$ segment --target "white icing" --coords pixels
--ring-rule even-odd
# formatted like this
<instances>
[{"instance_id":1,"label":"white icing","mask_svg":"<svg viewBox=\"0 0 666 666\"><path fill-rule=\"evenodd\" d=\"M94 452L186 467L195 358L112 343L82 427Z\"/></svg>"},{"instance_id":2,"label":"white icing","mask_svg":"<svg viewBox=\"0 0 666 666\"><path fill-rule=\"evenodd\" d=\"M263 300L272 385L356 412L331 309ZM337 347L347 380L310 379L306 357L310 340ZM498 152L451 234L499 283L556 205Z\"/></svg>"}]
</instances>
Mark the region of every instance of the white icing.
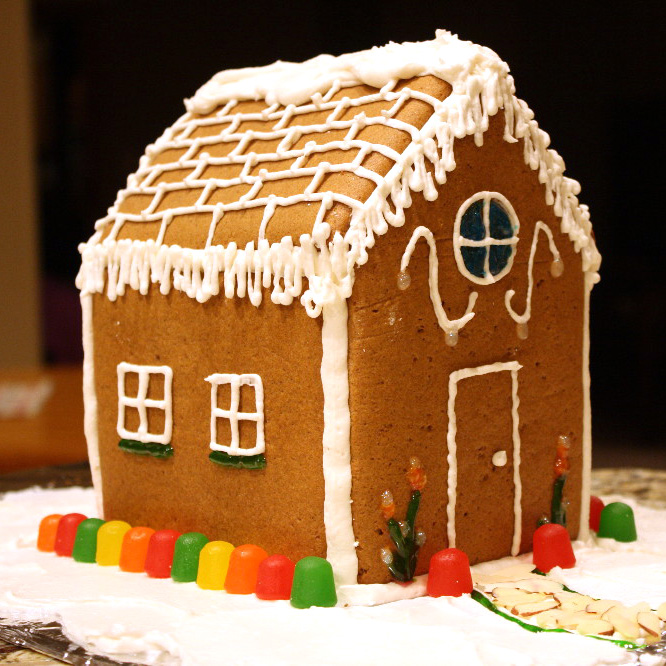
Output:
<instances>
[{"instance_id":1,"label":"white icing","mask_svg":"<svg viewBox=\"0 0 666 666\"><path fill-rule=\"evenodd\" d=\"M98 433L98 409L95 388L93 319L93 294L82 294L80 298L82 312L83 354L84 352L83 371L84 427L84 431L86 439L88 456L95 491L97 506L97 516L103 516L103 495Z\"/></svg>"},{"instance_id":2,"label":"white icing","mask_svg":"<svg viewBox=\"0 0 666 666\"><path fill-rule=\"evenodd\" d=\"M272 302L289 304L303 292L302 302L313 317L321 313L321 306L338 291L350 295L355 266L364 264L376 235L385 234L390 226L402 226L413 192L423 192L426 199L434 200L439 194L427 165L432 165L436 183L445 184L447 172L455 169L454 140L471 134L480 146L491 116L504 109L506 141L523 140L525 163L539 172L547 203L561 219L561 231L568 234L577 252L582 252L583 271L596 272L600 263L586 207L578 203L579 183L563 176L564 164L557 152L548 149L550 137L539 129L529 108L514 96L514 85L506 64L489 50L439 30L435 40L416 44L395 45L338 58L324 56L302 64L279 63L266 68L220 73L188 106L198 112L214 103L230 100L213 118L204 118L187 113L149 149L106 217L98 221L96 234L81 249L83 260L77 283L83 293L106 291L111 300L124 293L127 285L145 294L152 281L165 293L174 287L203 302L222 290L227 298L248 296L254 305L261 303L262 291L272 285ZM312 232L301 236L298 245L290 238L269 245L263 237L275 208L306 201L320 207ZM226 211L263 206L264 212L256 242L240 249L234 244L211 246L213 234ZM162 245L166 230L176 215L207 213L211 220L206 249L191 249ZM315 192L324 175L333 172L350 172L374 182L376 188L364 203L331 191ZM454 90L443 102L410 88L394 91L398 79L428 72L449 82ZM409 133L411 142L401 155L383 145L356 139L362 127L379 124ZM431 104L434 113L420 130L395 118L398 111L410 97ZM288 197L260 196L263 182L305 176L313 179L303 192ZM125 221L144 223L160 221L162 227L155 241L115 240ZM346 235L332 237L323 217L335 202L347 205L353 213ZM201 187L202 193L195 205L156 212L159 203L169 191ZM311 153L353 148L359 151L353 162L334 166L325 161L314 167L302 166ZM250 190L238 200L225 204L205 203L213 189L244 184ZM331 100L337 90L365 81L381 84L379 90L358 99ZM338 120L346 110L375 101L391 101L394 106L380 116L367 118L363 112L345 120ZM200 176L208 165L242 164L241 176L230 179L204 179ZM321 145L308 142L298 150L293 145L301 136L344 129L346 139ZM395 162L384 178L361 166L368 153L379 152ZM119 206L131 194L153 195L152 203L140 214L119 213ZM233 113L237 99L258 99L264 94L271 105L264 113ZM249 141L279 139L280 145L274 153L244 153ZM151 185L162 172L177 169L192 169L184 182ZM250 175L253 166L278 160L293 160L289 169ZM151 157L171 148L186 150L178 162L151 165ZM298 125L298 116L320 110L330 111L327 121L320 125ZM273 130L265 132L238 131L242 122L274 119ZM217 136L189 138L197 127L214 123L229 125ZM204 150L205 146L227 142L239 143L228 155L214 159ZM300 104L277 105L281 94L288 94ZM110 227L110 235L101 242L102 232ZM313 67L322 68L314 78Z\"/></svg>"},{"instance_id":3,"label":"white icing","mask_svg":"<svg viewBox=\"0 0 666 666\"><path fill-rule=\"evenodd\" d=\"M117 568L83 564L35 550L38 522L47 512L95 514L93 491L72 488L56 490L32 490L6 494L0 501L0 615L15 621L26 619L61 622L70 638L96 652L134 663L200 665L225 663L249 666L285 666L296 662L305 664L399 666L410 663L433 666L449 663L483 666L589 666L632 663L629 653L611 644L571 634L533 634L497 616L467 597L409 599L370 608L363 607L299 610L291 608L288 602L261 602L253 595L231 595L143 575L120 572ZM553 571L566 584L582 593L632 604L647 600L654 608L666 598L666 513L633 505L641 539L634 544L575 542L576 568ZM474 566L474 572L491 572L514 562L530 562L528 555Z\"/></svg>"},{"instance_id":4,"label":"white icing","mask_svg":"<svg viewBox=\"0 0 666 666\"><path fill-rule=\"evenodd\" d=\"M346 298L339 298L323 306L321 378L324 398L324 423L322 460L324 481L324 519L327 547L327 558L333 568L336 585L352 585L357 583L358 561L352 520L351 499L352 473L351 466L348 361L348 334L347 330L348 314Z\"/></svg>"},{"instance_id":5,"label":"white icing","mask_svg":"<svg viewBox=\"0 0 666 666\"><path fill-rule=\"evenodd\" d=\"M263 384L260 376L256 374L242 374L214 373L204 380L211 383L211 417L210 430L211 434L210 449L220 451L233 455L249 456L263 454L265 450L264 423L264 397ZM256 438L254 447L241 447L239 428L239 420L252 421L256 423ZM249 386L254 388L256 412L239 412L241 386ZM222 445L218 443L217 430L217 424L219 417L228 420L231 432L230 445ZM222 384L230 384L230 409L219 408L217 404L218 388Z\"/></svg>"},{"instance_id":6,"label":"white icing","mask_svg":"<svg viewBox=\"0 0 666 666\"><path fill-rule=\"evenodd\" d=\"M494 453L492 459L492 464L497 467L502 467L506 465L508 461L507 454L505 450L499 450Z\"/></svg>"},{"instance_id":7,"label":"white icing","mask_svg":"<svg viewBox=\"0 0 666 666\"><path fill-rule=\"evenodd\" d=\"M582 355L583 415L582 468L581 497L581 511L580 516L579 539L587 539L589 535L589 517L590 503L589 505L592 460L592 434L590 388L591 382L589 363L590 343L590 296L592 288L598 280L598 274L594 273L585 275L584 295L584 309L583 336Z\"/></svg>"},{"instance_id":8,"label":"white icing","mask_svg":"<svg viewBox=\"0 0 666 666\"><path fill-rule=\"evenodd\" d=\"M471 281L481 285L493 284L506 275L511 269L515 253L515 247L518 242L519 221L514 209L506 197L498 192L481 191L471 196L462 204L457 213L454 225L453 236L454 255L459 272ZM505 266L497 275L493 275L490 270L490 251L486 252L484 268L484 277L475 276L468 271L462 256L461 247L482 247L489 248L494 245L512 245L512 252ZM483 222L485 230L485 237L480 240L473 240L463 237L460 232L461 220L470 205L483 199ZM491 236L489 215L491 199L497 200L508 214L515 234L507 239L496 239Z\"/></svg>"},{"instance_id":9,"label":"white icing","mask_svg":"<svg viewBox=\"0 0 666 666\"><path fill-rule=\"evenodd\" d=\"M400 270L401 274L406 274L409 263L417 242L423 236L429 245L429 267L428 276L430 297L439 326L448 334L455 334L469 322L474 316L473 309L478 295L475 291L469 295L467 308L464 315L458 319L450 320L445 312L439 290L437 247L432 232L424 226L419 226L414 231L406 247L401 260Z\"/></svg>"},{"instance_id":10,"label":"white icing","mask_svg":"<svg viewBox=\"0 0 666 666\"><path fill-rule=\"evenodd\" d=\"M543 231L547 236L551 253L555 262L561 262L560 254L555 244L552 232L548 226L541 221L537 221L535 225L528 263L528 287L526 301L526 309L522 315L518 315L511 305L511 300L515 294L515 290L511 289L506 292L505 297L505 305L510 315L518 325L527 324L531 316L531 311L532 295L534 283L533 273L534 259L538 241L538 237L539 231Z\"/></svg>"},{"instance_id":11,"label":"white icing","mask_svg":"<svg viewBox=\"0 0 666 666\"><path fill-rule=\"evenodd\" d=\"M118 387L118 409L117 432L121 438L134 440L146 443L170 444L172 435L172 388L173 370L168 366L153 366L132 364L126 362L122 362L117 365ZM162 433L151 433L148 429L148 409L161 409L164 413L164 429ZM155 375L162 375L163 399L147 399L150 381L157 381ZM138 391L136 396L126 396L125 391L125 376L129 372L138 374ZM139 415L139 426L137 431L131 431L125 428L126 407L136 409Z\"/></svg>"},{"instance_id":12,"label":"white icing","mask_svg":"<svg viewBox=\"0 0 666 666\"><path fill-rule=\"evenodd\" d=\"M217 106L231 100L266 100L268 104L278 103L285 106L302 104L317 95L327 92L332 86L362 83L379 89L393 80L406 79L430 73L449 82L476 75L475 69L485 67L492 61L500 62L496 55L489 49L461 40L445 31L439 29L433 41L393 44L336 57L324 54L301 63L277 62L268 66L222 71L201 87L193 98L186 101L188 110L198 113L208 113Z\"/></svg>"},{"instance_id":13,"label":"white icing","mask_svg":"<svg viewBox=\"0 0 666 666\"><path fill-rule=\"evenodd\" d=\"M521 456L520 452L518 378L518 371L522 366L516 361L510 362L498 362L493 364L458 370L451 373L449 377L448 407L447 456L448 471L447 486L448 497L447 508L447 534L449 547L455 547L456 541L456 507L458 470L457 469L457 445L456 441L457 427L457 420L455 408L458 387L458 383L462 380L497 372L507 371L511 372L512 388L512 435L513 445L514 517L514 528L511 554L516 556L520 549L522 526L522 508L521 504L522 488L520 473Z\"/></svg>"},{"instance_id":14,"label":"white icing","mask_svg":"<svg viewBox=\"0 0 666 666\"><path fill-rule=\"evenodd\" d=\"M427 575L416 576L408 585L396 582L391 582L383 584L351 584L338 586L336 590L338 598L338 606L346 607L351 606L374 606L409 599L414 599L426 595Z\"/></svg>"},{"instance_id":15,"label":"white icing","mask_svg":"<svg viewBox=\"0 0 666 666\"><path fill-rule=\"evenodd\" d=\"M77 282L83 294L106 292L111 301L123 295L128 285L146 296L151 284L158 283L163 294L168 294L172 287L201 302L223 293L226 298L246 297L257 307L262 303L264 289L272 288L271 299L275 304L288 305L302 293L301 300L309 315L315 317L320 314L322 304L336 291L351 294L351 278L346 261L348 246L340 234L336 234L331 242L318 245L319 241L306 235L301 236L300 245L294 246L291 239L286 237L279 243L270 244L265 240L238 248L235 243L213 246L200 250L161 245L152 240L144 242L126 239L82 246L83 261ZM324 238L328 235L328 225L323 224L319 230ZM303 277L307 279L309 287L303 291Z\"/></svg>"}]
</instances>

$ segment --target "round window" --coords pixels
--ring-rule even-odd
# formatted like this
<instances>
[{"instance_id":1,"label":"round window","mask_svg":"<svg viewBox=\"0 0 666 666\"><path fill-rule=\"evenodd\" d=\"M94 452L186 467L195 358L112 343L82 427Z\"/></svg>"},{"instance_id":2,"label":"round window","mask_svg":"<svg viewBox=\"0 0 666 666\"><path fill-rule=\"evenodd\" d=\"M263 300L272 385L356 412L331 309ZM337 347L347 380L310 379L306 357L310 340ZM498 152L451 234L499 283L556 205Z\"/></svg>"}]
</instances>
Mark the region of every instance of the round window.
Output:
<instances>
[{"instance_id":1,"label":"round window","mask_svg":"<svg viewBox=\"0 0 666 666\"><path fill-rule=\"evenodd\" d=\"M456 261L461 274L478 284L492 284L508 273L511 268L518 238L519 221L512 206L504 196L496 192L479 192L471 197L461 206L456 217L453 241Z\"/></svg>"}]
</instances>

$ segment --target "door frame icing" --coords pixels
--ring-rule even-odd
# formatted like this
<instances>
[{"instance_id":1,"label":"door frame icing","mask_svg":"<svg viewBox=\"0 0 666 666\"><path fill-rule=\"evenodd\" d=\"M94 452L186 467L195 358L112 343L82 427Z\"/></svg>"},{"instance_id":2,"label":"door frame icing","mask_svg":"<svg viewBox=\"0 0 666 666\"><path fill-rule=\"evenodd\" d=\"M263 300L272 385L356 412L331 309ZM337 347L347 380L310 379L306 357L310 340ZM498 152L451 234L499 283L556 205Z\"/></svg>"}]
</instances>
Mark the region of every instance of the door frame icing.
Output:
<instances>
[{"instance_id":1,"label":"door frame icing","mask_svg":"<svg viewBox=\"0 0 666 666\"><path fill-rule=\"evenodd\" d=\"M519 422L518 371L523 367L516 361L501 362L453 371L449 374L448 404L447 457L448 469L447 490L448 494L447 511L447 534L449 547L455 547L456 538L455 521L455 515L457 491L457 448L456 441L457 427L455 405L458 383L464 379L499 372L507 371L511 373L512 389L512 421L513 459L514 501L514 529L511 553L514 556L518 554L520 549L522 526L522 509L521 505L522 489L520 475L520 447Z\"/></svg>"}]
</instances>

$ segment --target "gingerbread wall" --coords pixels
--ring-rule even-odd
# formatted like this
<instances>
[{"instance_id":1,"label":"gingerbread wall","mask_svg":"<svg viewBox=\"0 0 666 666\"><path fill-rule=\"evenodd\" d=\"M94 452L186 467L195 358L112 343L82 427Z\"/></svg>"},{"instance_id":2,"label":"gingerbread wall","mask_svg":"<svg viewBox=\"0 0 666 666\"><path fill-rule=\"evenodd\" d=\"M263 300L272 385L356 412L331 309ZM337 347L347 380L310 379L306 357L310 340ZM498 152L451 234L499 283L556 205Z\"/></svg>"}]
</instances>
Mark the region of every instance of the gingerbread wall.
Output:
<instances>
[{"instance_id":1,"label":"gingerbread wall","mask_svg":"<svg viewBox=\"0 0 666 666\"><path fill-rule=\"evenodd\" d=\"M326 554L323 520L323 482L322 467L323 397L320 377L321 353L321 320L310 319L297 301L289 307L278 306L266 299L257 309L245 299L214 298L203 304L174 289L166 297L153 287L147 297L131 289L114 303L104 295L95 295L93 304L95 381L99 410L99 435L105 519L123 519L134 525L202 532L212 539L222 539L237 545L254 542L272 553L284 553L296 558ZM215 373L258 373L262 378L265 396L266 469L248 470L219 466L209 460L211 387L204 378ZM145 365L169 365L173 371L173 457L164 460L120 451L116 429L118 406L116 365L122 361ZM250 428L241 428L241 439L254 436ZM240 407L247 412L254 409L251 398ZM224 420L220 418L218 428L224 434ZM219 406L224 407L224 398L221 390Z\"/></svg>"},{"instance_id":2,"label":"gingerbread wall","mask_svg":"<svg viewBox=\"0 0 666 666\"><path fill-rule=\"evenodd\" d=\"M550 513L556 442L561 434L571 436L571 470L566 485L569 530L574 537L579 529L583 415L582 365L584 281L580 258L546 200L537 173L524 164L522 141L512 144L503 140L503 114L495 115L479 149L471 136L455 143L456 166L433 203L416 194L403 227L378 238L366 264L358 269L349 308L349 351L354 531L359 544L359 582L389 581L390 577L379 556L380 547L391 545L379 508L380 493L387 487L395 493L398 519L404 516L410 490L404 476L411 455L420 456L428 476L416 525L426 531L427 541L421 552L418 573L426 572L430 555L447 545L447 415L449 374L455 370L500 362L518 361L519 430L522 453L522 551L531 550L531 538L539 516ZM457 547L466 551L474 563L510 554L513 531L514 501L510 372L502 372L460 381L456 400L458 481L456 516ZM457 210L468 197L482 190L501 192L512 203L521 224L515 258L511 272L492 286L476 285L460 274L455 262L451 239ZM448 347L430 301L428 282L428 244L421 238L408 266L412 284L403 292L396 286L401 258L414 229L421 224L435 234L439 260L439 289L450 320L463 316L470 291L479 292L474 318L461 330L457 346ZM503 302L507 289L516 290L512 305L519 314L524 311L527 288L527 265L535 224L540 219L551 229L565 268L562 276L554 279L549 272L552 259L545 234L540 232L534 267L534 288L528 338L521 340ZM493 452L506 449L509 461L503 468L492 465Z\"/></svg>"}]
</instances>

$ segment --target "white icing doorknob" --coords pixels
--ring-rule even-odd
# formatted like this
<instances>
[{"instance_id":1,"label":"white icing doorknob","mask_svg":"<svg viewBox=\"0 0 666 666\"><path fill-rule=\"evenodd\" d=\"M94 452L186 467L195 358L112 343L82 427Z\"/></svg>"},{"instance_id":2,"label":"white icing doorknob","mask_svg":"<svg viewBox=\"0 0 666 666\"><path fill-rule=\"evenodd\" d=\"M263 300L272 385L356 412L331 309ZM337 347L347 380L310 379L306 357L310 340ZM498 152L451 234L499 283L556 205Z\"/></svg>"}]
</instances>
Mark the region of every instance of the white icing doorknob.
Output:
<instances>
[{"instance_id":1,"label":"white icing doorknob","mask_svg":"<svg viewBox=\"0 0 666 666\"><path fill-rule=\"evenodd\" d=\"M495 452L492 458L492 462L495 467L502 467L506 465L507 461L507 454L505 450L500 450Z\"/></svg>"}]
</instances>

